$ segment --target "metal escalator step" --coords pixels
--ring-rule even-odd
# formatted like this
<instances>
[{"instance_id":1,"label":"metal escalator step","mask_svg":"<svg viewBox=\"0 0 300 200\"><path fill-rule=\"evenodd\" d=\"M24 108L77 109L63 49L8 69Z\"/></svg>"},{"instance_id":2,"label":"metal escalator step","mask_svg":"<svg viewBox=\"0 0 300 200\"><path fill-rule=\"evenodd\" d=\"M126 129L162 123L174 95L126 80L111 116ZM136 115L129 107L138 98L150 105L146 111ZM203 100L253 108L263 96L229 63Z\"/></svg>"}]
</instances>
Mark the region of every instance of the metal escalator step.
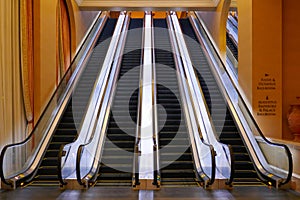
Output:
<instances>
[{"instance_id":1,"label":"metal escalator step","mask_svg":"<svg viewBox=\"0 0 300 200\"><path fill-rule=\"evenodd\" d=\"M170 178L179 178L181 179L188 178L188 179L193 178L191 179L195 178L195 172L193 170L187 169L178 169L172 170L163 168L161 171L162 175L163 173L162 177L163 179Z\"/></svg>"},{"instance_id":2,"label":"metal escalator step","mask_svg":"<svg viewBox=\"0 0 300 200\"><path fill-rule=\"evenodd\" d=\"M256 171L253 169L254 170L250 170L246 169L248 170L235 170L235 172L234 177L237 178L258 178Z\"/></svg>"},{"instance_id":3,"label":"metal escalator step","mask_svg":"<svg viewBox=\"0 0 300 200\"><path fill-rule=\"evenodd\" d=\"M50 182L48 181L54 182L58 181L57 178L57 174L53 175L37 175L35 178L35 180L38 180L40 182Z\"/></svg>"},{"instance_id":4,"label":"metal escalator step","mask_svg":"<svg viewBox=\"0 0 300 200\"><path fill-rule=\"evenodd\" d=\"M247 153L247 150L245 146L243 145L232 145L232 149L234 153L234 154L239 153ZM223 142L223 140L220 141ZM237 159L236 161L238 161Z\"/></svg>"},{"instance_id":5,"label":"metal escalator step","mask_svg":"<svg viewBox=\"0 0 300 200\"><path fill-rule=\"evenodd\" d=\"M99 172L100 174L111 173L117 174L120 173L127 173L132 174L129 172L132 172L132 163L124 164L116 164L104 163L103 165L103 162ZM98 179L100 178L102 177L98 177Z\"/></svg>"},{"instance_id":6,"label":"metal escalator step","mask_svg":"<svg viewBox=\"0 0 300 200\"><path fill-rule=\"evenodd\" d=\"M121 180L125 180L123 181L130 180L132 177L133 176L129 173L102 173L104 174L100 174L99 178L100 178L99 180L105 181L109 180L113 181L114 179Z\"/></svg>"},{"instance_id":7,"label":"metal escalator step","mask_svg":"<svg viewBox=\"0 0 300 200\"><path fill-rule=\"evenodd\" d=\"M58 158L56 157L45 157L42 161L42 165L45 166L50 166L48 167L53 166L57 167L58 163Z\"/></svg>"},{"instance_id":8,"label":"metal escalator step","mask_svg":"<svg viewBox=\"0 0 300 200\"><path fill-rule=\"evenodd\" d=\"M180 154L182 153L178 154L177 152L177 154L169 152L165 153L161 153L160 158L163 160L177 160L188 161L192 159L192 154L190 153L184 153Z\"/></svg>"},{"instance_id":9,"label":"metal escalator step","mask_svg":"<svg viewBox=\"0 0 300 200\"><path fill-rule=\"evenodd\" d=\"M41 166L39 169L37 174L40 175L56 175L57 177L58 171L57 166Z\"/></svg>"},{"instance_id":10,"label":"metal escalator step","mask_svg":"<svg viewBox=\"0 0 300 200\"><path fill-rule=\"evenodd\" d=\"M250 158L248 154L249 153L237 153L237 151L234 155L234 159L239 161L235 161L238 163L238 162L242 162L246 161L250 162Z\"/></svg>"},{"instance_id":11,"label":"metal escalator step","mask_svg":"<svg viewBox=\"0 0 300 200\"><path fill-rule=\"evenodd\" d=\"M107 155L102 157L101 160L102 162L108 164L106 163L112 164L129 165L131 165L133 161L132 158L132 156L128 153L127 157L126 155Z\"/></svg>"},{"instance_id":12,"label":"metal escalator step","mask_svg":"<svg viewBox=\"0 0 300 200\"><path fill-rule=\"evenodd\" d=\"M235 166L235 170L246 170L253 169L254 171L253 167L253 163L250 161L237 161L237 162Z\"/></svg>"},{"instance_id":13,"label":"metal escalator step","mask_svg":"<svg viewBox=\"0 0 300 200\"><path fill-rule=\"evenodd\" d=\"M171 178L166 179L162 178L161 185L164 187L197 187L199 186L197 182L198 181L192 178L188 179L184 178L186 179L174 178L175 179Z\"/></svg>"},{"instance_id":14,"label":"metal escalator step","mask_svg":"<svg viewBox=\"0 0 300 200\"><path fill-rule=\"evenodd\" d=\"M230 112L229 112L228 108L224 117L224 112L219 114L212 114L212 120L214 124L217 123L216 130L218 130L220 135L220 141L226 144L232 144L233 152L235 156L235 161L236 167L244 170L237 170L236 178L251 176L257 176L257 175L252 164L244 162L248 156L247 160L250 160L249 156L240 135L239 134ZM202 49L200 45L196 45L187 40L187 44L191 58L197 72L197 75L200 81L200 84L203 90L204 96L210 108L214 105L213 103L217 102L218 107L221 107L222 103L226 108L226 105L222 95L218 88L212 73L211 72L208 61L206 59ZM180 22L183 33L187 35L197 42L199 43L189 21L185 19L180 19ZM224 125L220 127L220 120L224 120ZM192 44L193 48L189 48Z\"/></svg>"},{"instance_id":15,"label":"metal escalator step","mask_svg":"<svg viewBox=\"0 0 300 200\"><path fill-rule=\"evenodd\" d=\"M38 180L40 181L34 181L29 184L29 186L34 187L54 187L58 188L56 187L60 184L59 181L42 181Z\"/></svg>"},{"instance_id":16,"label":"metal escalator step","mask_svg":"<svg viewBox=\"0 0 300 200\"><path fill-rule=\"evenodd\" d=\"M130 180L113 180L109 181L105 180L98 180L96 184L96 186L109 187L128 187L132 186L132 181Z\"/></svg>"},{"instance_id":17,"label":"metal escalator step","mask_svg":"<svg viewBox=\"0 0 300 200\"><path fill-rule=\"evenodd\" d=\"M232 132L229 131L225 133L224 131L220 138L221 140L225 139L238 138L239 138L239 133L234 131Z\"/></svg>"},{"instance_id":18,"label":"metal escalator step","mask_svg":"<svg viewBox=\"0 0 300 200\"><path fill-rule=\"evenodd\" d=\"M59 150L55 149L50 150L52 149L48 149L46 152L45 156L46 158L51 157L57 157L57 156L59 152Z\"/></svg>"},{"instance_id":19,"label":"metal escalator step","mask_svg":"<svg viewBox=\"0 0 300 200\"><path fill-rule=\"evenodd\" d=\"M193 171L193 163L190 161L181 161L175 160L177 161L174 161L169 165L164 168L165 169L192 169ZM166 163L168 163L173 160L167 160L165 161L161 161L161 164L164 165Z\"/></svg>"},{"instance_id":20,"label":"metal escalator step","mask_svg":"<svg viewBox=\"0 0 300 200\"><path fill-rule=\"evenodd\" d=\"M260 186L266 186L266 184L265 184L257 178L235 178L235 181L233 182L233 186L257 186L255 187Z\"/></svg>"},{"instance_id":21,"label":"metal escalator step","mask_svg":"<svg viewBox=\"0 0 300 200\"><path fill-rule=\"evenodd\" d=\"M73 141L74 139L74 135L54 135L52 139L52 142L65 142L69 143Z\"/></svg>"},{"instance_id":22,"label":"metal escalator step","mask_svg":"<svg viewBox=\"0 0 300 200\"><path fill-rule=\"evenodd\" d=\"M108 46L103 48L95 48L90 57L87 65L84 70L76 87L72 97L69 101L67 107L62 116L49 145L42 162L37 172L37 176L34 178L34 182L30 185L38 186L59 185L57 176L58 172L57 165L58 165L57 156L61 145L71 142L76 138L77 134L76 128L78 127L85 112L85 108L94 84L96 78L101 68L99 67L105 56ZM114 20L109 19L106 24L97 42L98 44L105 37L111 36L116 22L115 18ZM100 60L96 63L95 60Z\"/></svg>"},{"instance_id":23,"label":"metal escalator step","mask_svg":"<svg viewBox=\"0 0 300 200\"><path fill-rule=\"evenodd\" d=\"M75 129L68 129L64 128L60 128L56 130L55 135L55 136L59 137L60 135L65 136L69 136L67 135L75 136L73 135L77 134L77 130Z\"/></svg>"},{"instance_id":24,"label":"metal escalator step","mask_svg":"<svg viewBox=\"0 0 300 200\"><path fill-rule=\"evenodd\" d=\"M168 89L163 85L157 85L157 104L161 105L158 110L158 125L162 129L159 134L159 144L161 148L160 155L160 162L163 167L161 170L161 183L163 187L174 186L197 186L197 183L195 179L195 174L193 168L192 158L190 153L184 153L185 149L189 149L189 143L186 129L179 131L178 128L182 121L182 112L180 103L177 77L175 71L166 70L157 65L156 68L156 78L159 84L161 82L168 86ZM161 51L160 48L163 49L167 48L171 49L168 34L155 34L154 31L155 57L156 63L161 63L175 69L175 65L172 53L165 51ZM154 20L154 24L155 26L159 25L165 28L167 27L165 20ZM160 41L164 41L164 43L158 42ZM186 124L182 124L184 128Z\"/></svg>"},{"instance_id":25,"label":"metal escalator step","mask_svg":"<svg viewBox=\"0 0 300 200\"><path fill-rule=\"evenodd\" d=\"M136 126L132 126L132 120L136 120L136 112L138 99L136 94L129 90L128 88L132 88L139 89L139 70L132 70L131 73L126 73L130 70L137 66L138 67L140 66L141 52L142 32L140 28L134 35L128 33L124 49L127 53L123 55L119 77L120 80L125 73L126 75L126 79L122 79L122 85L118 83L116 90L112 108L114 112L110 114L110 118L107 131L107 138L104 146L102 164L103 164L100 168L98 179L97 186L132 186L132 172L134 143L135 141ZM131 19L129 26L129 29L136 27L142 28L143 24L143 19ZM133 49L138 49L130 52L127 51ZM123 132L122 127L127 129ZM115 117L119 121L115 122ZM126 134L129 130L130 135ZM129 113L134 115L130 117ZM116 117L113 115L119 115Z\"/></svg>"},{"instance_id":26,"label":"metal escalator step","mask_svg":"<svg viewBox=\"0 0 300 200\"><path fill-rule=\"evenodd\" d=\"M222 142L226 143L224 144L237 145L241 145L242 146L243 145L243 141L239 138L222 138Z\"/></svg>"}]
</instances>

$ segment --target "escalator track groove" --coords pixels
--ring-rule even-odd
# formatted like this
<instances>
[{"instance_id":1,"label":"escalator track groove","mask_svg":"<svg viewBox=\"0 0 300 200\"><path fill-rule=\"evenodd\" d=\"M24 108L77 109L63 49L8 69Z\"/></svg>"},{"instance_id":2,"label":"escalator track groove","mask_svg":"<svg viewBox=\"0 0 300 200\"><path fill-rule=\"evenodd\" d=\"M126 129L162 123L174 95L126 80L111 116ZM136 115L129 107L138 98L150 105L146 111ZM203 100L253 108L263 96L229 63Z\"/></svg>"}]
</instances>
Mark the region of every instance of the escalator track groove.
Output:
<instances>
[{"instance_id":1,"label":"escalator track groove","mask_svg":"<svg viewBox=\"0 0 300 200\"><path fill-rule=\"evenodd\" d=\"M33 179L30 184L30 186L55 186L59 185L58 176L58 156L61 145L73 142L76 138L78 133L78 129L84 116L87 105L95 82L98 74L100 73L102 64L104 60L108 48L108 44L107 46L96 45L91 55L76 87L61 118L55 131L53 135L39 167ZM113 33L116 23L116 19L108 19L98 39L97 44L99 44L109 38Z\"/></svg>"},{"instance_id":2,"label":"escalator track groove","mask_svg":"<svg viewBox=\"0 0 300 200\"><path fill-rule=\"evenodd\" d=\"M183 113L182 111L178 85L175 64L170 41L167 29L167 23L165 19L154 19L154 36L155 56L156 70L157 92L157 105L161 105L157 108L158 116L159 140L161 171L161 183L163 187L181 187L198 186L198 182L195 174L192 153L190 147L189 136L188 136Z\"/></svg>"},{"instance_id":3,"label":"escalator track groove","mask_svg":"<svg viewBox=\"0 0 300 200\"><path fill-rule=\"evenodd\" d=\"M96 185L99 186L113 187L120 186L132 186L132 179L134 147L136 128L137 114L139 79L141 59L142 30L143 24L143 19L131 19L130 22L124 49L119 76L116 90L110 114L105 143L101 161L101 164Z\"/></svg>"}]
</instances>

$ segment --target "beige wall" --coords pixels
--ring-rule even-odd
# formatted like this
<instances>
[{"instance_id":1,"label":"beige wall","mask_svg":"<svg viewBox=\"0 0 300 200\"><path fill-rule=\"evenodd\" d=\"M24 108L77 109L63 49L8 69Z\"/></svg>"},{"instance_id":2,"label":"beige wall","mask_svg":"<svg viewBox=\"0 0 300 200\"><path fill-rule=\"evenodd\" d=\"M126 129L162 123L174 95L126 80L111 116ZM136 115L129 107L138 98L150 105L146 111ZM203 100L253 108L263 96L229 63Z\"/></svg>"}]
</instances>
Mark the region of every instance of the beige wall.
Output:
<instances>
[{"instance_id":1,"label":"beige wall","mask_svg":"<svg viewBox=\"0 0 300 200\"><path fill-rule=\"evenodd\" d=\"M239 80L238 80L241 87L242 87L249 102L252 106L252 50L251 52L252 46L252 0L246 0L240 1L241 0L237 1L238 5L238 13L239 17L238 26L239 26L238 33L239 40L238 47L239 55L238 72Z\"/></svg>"},{"instance_id":2,"label":"beige wall","mask_svg":"<svg viewBox=\"0 0 300 200\"><path fill-rule=\"evenodd\" d=\"M276 138L282 138L282 64L282 0L244 0L242 1L238 1L239 23L239 64L238 68L239 78L239 82L249 100L252 104L253 115L265 136Z\"/></svg>"},{"instance_id":3,"label":"beige wall","mask_svg":"<svg viewBox=\"0 0 300 200\"><path fill-rule=\"evenodd\" d=\"M287 114L291 104L300 104L300 79L298 78L300 62L299 56L300 54L300 28L300 19L298 16L300 1L296 0L241 0L238 1L239 23L239 82L253 108L253 113L256 119L266 136L279 139L293 140L293 137L288 127L287 120ZM276 116L257 116L259 109L258 101L268 97L272 100L276 100ZM276 83L276 90L256 90L261 79L266 75L263 74L269 74L271 78L274 78Z\"/></svg>"},{"instance_id":4,"label":"beige wall","mask_svg":"<svg viewBox=\"0 0 300 200\"><path fill-rule=\"evenodd\" d=\"M56 38L57 25L56 12L58 0L34 0L34 122L36 123L54 91L56 87L58 74L56 53L57 49ZM74 0L68 0L67 2L70 15L71 27L71 35L72 57L74 57L77 47L78 47L95 18L98 12L80 11L77 6Z\"/></svg>"},{"instance_id":5,"label":"beige wall","mask_svg":"<svg viewBox=\"0 0 300 200\"><path fill-rule=\"evenodd\" d=\"M55 88L56 82L57 73L56 68L56 16L57 0L35 0L33 6L34 4L34 31L33 35L34 41L34 92L34 122L36 123L38 119Z\"/></svg>"}]
</instances>

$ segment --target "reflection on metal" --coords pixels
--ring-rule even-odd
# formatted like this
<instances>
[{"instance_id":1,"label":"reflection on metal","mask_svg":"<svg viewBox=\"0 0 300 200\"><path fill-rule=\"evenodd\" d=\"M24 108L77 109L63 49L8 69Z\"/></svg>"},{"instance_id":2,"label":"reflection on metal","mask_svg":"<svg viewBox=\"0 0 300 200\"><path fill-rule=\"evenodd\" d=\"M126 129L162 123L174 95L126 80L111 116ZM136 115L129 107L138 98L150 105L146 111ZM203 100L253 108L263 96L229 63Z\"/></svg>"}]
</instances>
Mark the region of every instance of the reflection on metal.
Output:
<instances>
[{"instance_id":1,"label":"reflection on metal","mask_svg":"<svg viewBox=\"0 0 300 200\"><path fill-rule=\"evenodd\" d=\"M152 35L152 31L151 26L152 24L151 13L146 13L145 18L145 26L144 39L143 72L142 102L141 109L141 141L140 145L141 147L140 166L139 170L140 174L140 179L153 179L153 147L152 133L153 133L153 112L152 104L153 104L151 95L152 93L152 41L151 43Z\"/></svg>"},{"instance_id":2,"label":"reflection on metal","mask_svg":"<svg viewBox=\"0 0 300 200\"><path fill-rule=\"evenodd\" d=\"M129 22L129 16L127 13L126 18L123 12L119 17L121 23L116 25L121 27L122 31L118 40L118 45L116 49L116 53L112 60L114 60L113 65L111 69L109 79L106 84L106 90L104 96L100 99L101 103L100 113L97 119L97 124L93 135L90 139L87 144L80 146L77 152L76 171L77 180L79 184L87 188L95 183L100 166L100 163L104 145L109 116L113 99L114 93L116 89L117 84L116 84L118 76L120 69L121 60L124 47L126 39L126 32L128 28ZM118 33L118 28L116 28Z\"/></svg>"},{"instance_id":3,"label":"reflection on metal","mask_svg":"<svg viewBox=\"0 0 300 200\"><path fill-rule=\"evenodd\" d=\"M125 14L121 14L119 18L117 24L115 28L114 33L110 42L108 50L99 75L96 81L88 103L88 108L83 121L80 128L78 137L75 142L65 145L63 149L66 153L66 156L61 157L61 177L66 184L68 181L72 181L69 183L73 183L73 180L77 178L76 176L77 160L77 154L79 147L86 144L90 141L94 134L95 129L97 125L98 116L101 109L102 101L105 97L107 85L112 67L114 56L117 50L118 43L125 18ZM87 162L93 164L90 160ZM69 184L71 185L73 189L73 184ZM67 186L69 188L68 184Z\"/></svg>"},{"instance_id":4,"label":"reflection on metal","mask_svg":"<svg viewBox=\"0 0 300 200\"><path fill-rule=\"evenodd\" d=\"M204 95L198 82L193 68L192 61L187 50L187 47L184 41L190 38L183 38L181 33L176 35L180 38L178 41L181 41L180 50L184 56L185 61L183 66L186 73L186 76L191 96L191 102L195 113L196 121L199 125L205 143L209 144L213 146L216 153L216 158L215 156L216 164L216 170L215 179L225 179L230 180L233 172L231 170L232 164L232 157L230 148L226 145L220 143L216 137L215 128L214 130L213 124L207 109L208 107L204 98ZM178 19L173 15L172 16L174 27L177 27L176 31L178 32L180 31Z\"/></svg>"},{"instance_id":5,"label":"reflection on metal","mask_svg":"<svg viewBox=\"0 0 300 200\"><path fill-rule=\"evenodd\" d=\"M181 30L179 26L178 20L176 14L172 12L170 16L167 17L167 20L170 31L170 36L172 43L173 50L175 53L176 62L176 66L178 73L179 87L183 104L189 136L191 144L192 153L195 166L198 177L202 180L204 188L214 182L215 174L215 159L214 150L212 146L208 145L203 142L203 137L200 126L204 125L198 123L196 114L194 109L193 100L192 100L195 96L193 89L192 79L190 75L189 60L189 56L186 51L186 46L184 45L184 41Z\"/></svg>"},{"instance_id":6,"label":"reflection on metal","mask_svg":"<svg viewBox=\"0 0 300 200\"><path fill-rule=\"evenodd\" d=\"M171 1L165 0L154 0L150 1L146 0L114 0L110 1L100 0L78 0L77 2L78 6L82 9L93 10L110 10L114 11L129 10L146 10L144 11L157 10L169 11L173 10L177 11L190 10L215 10L219 3L219 0L176 0Z\"/></svg>"},{"instance_id":7,"label":"reflection on metal","mask_svg":"<svg viewBox=\"0 0 300 200\"><path fill-rule=\"evenodd\" d=\"M238 22L230 15L229 14L226 26L226 28L229 34L232 39L232 42L233 40L235 46L237 47L238 45Z\"/></svg>"},{"instance_id":8,"label":"reflection on metal","mask_svg":"<svg viewBox=\"0 0 300 200\"><path fill-rule=\"evenodd\" d=\"M268 181L276 188L289 182L291 178L293 166L291 153L286 145L278 144L269 141L263 134L256 123L251 113L250 107L246 104L243 93L239 86L230 75L228 72L228 68L220 58L219 54L216 50L215 45L210 42L206 33L205 29L201 23L200 25L201 20L199 17L197 22L196 15L191 14L190 18L196 29L196 34L199 40L202 41L207 54L213 64L211 68L219 88L224 96L230 110L246 146L260 178L264 181ZM285 160L276 166L275 162L266 157L278 156L273 154L275 152L285 155L281 158ZM258 135L268 147L267 151L260 147L261 141L256 140ZM288 169L288 173L284 174L275 168Z\"/></svg>"},{"instance_id":9,"label":"reflection on metal","mask_svg":"<svg viewBox=\"0 0 300 200\"><path fill-rule=\"evenodd\" d=\"M99 14L93 25L94 28L90 30L84 38L85 41L81 49L77 53L75 59L52 97L41 117L31 134L23 142L9 145L2 149L0 162L1 166L0 174L2 183L9 185L14 189L19 186L24 184L30 182L33 176L30 176L38 167L46 149L54 133L56 127L64 110L66 107L74 89L79 81L81 75L85 68L86 58L88 58L92 51L92 48L95 44L95 40L98 38L107 18L106 12L103 12L101 16ZM15 167L4 171L5 162L11 161L9 162L15 163L14 157L23 157L23 163L19 166L13 166ZM71 77L68 82L67 78L69 74ZM22 153L27 152L26 158ZM27 151L31 149L30 153Z\"/></svg>"}]
</instances>

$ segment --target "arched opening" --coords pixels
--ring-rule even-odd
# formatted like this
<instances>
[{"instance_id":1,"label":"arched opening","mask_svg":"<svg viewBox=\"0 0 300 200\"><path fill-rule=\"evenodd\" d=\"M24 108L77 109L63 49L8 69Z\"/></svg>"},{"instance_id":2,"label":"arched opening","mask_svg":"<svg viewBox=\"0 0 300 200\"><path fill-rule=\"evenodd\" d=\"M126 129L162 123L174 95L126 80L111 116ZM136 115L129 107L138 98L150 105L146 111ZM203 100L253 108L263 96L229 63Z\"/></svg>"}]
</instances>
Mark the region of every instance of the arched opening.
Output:
<instances>
[{"instance_id":1,"label":"arched opening","mask_svg":"<svg viewBox=\"0 0 300 200\"><path fill-rule=\"evenodd\" d=\"M60 80L64 75L71 63L72 57L71 35L71 30L70 17L67 4L65 0L59 0L57 7L57 60L57 81L59 82Z\"/></svg>"}]
</instances>

